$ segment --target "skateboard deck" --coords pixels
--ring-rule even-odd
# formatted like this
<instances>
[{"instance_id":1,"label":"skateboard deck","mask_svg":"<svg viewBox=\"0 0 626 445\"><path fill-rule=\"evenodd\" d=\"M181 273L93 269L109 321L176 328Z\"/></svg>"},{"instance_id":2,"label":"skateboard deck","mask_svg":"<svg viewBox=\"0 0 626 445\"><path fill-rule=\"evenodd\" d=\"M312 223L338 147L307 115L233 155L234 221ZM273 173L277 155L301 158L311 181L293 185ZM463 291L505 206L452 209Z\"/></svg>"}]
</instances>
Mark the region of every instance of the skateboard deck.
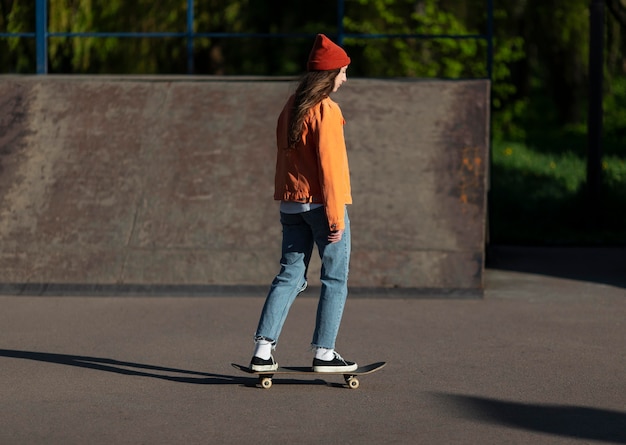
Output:
<instances>
[{"instance_id":1,"label":"skateboard deck","mask_svg":"<svg viewBox=\"0 0 626 445\"><path fill-rule=\"evenodd\" d=\"M328 375L343 375L346 383L349 388L354 389L358 388L360 384L357 376L369 374L377 371L383 368L387 362L378 362L359 367L355 370L346 372L314 372L311 367L280 367L276 370L272 371L255 371L246 366L234 363L230 364L235 368L243 372L259 376L259 384L262 388L269 389L272 385L272 379L274 375L287 375L291 374L310 375L314 375L317 377L322 377Z\"/></svg>"}]
</instances>

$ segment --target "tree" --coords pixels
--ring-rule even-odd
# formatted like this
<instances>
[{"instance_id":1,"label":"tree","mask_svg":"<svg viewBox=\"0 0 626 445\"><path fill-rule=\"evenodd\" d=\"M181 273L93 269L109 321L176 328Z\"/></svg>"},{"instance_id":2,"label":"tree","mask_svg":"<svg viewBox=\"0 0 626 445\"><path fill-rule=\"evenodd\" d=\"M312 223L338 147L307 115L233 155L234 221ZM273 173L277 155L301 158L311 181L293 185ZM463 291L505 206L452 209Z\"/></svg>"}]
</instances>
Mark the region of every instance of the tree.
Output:
<instances>
[{"instance_id":1,"label":"tree","mask_svg":"<svg viewBox=\"0 0 626 445\"><path fill-rule=\"evenodd\" d=\"M495 35L492 94L497 132L523 138L522 115L528 128L536 127L537 122L565 125L584 121L587 86L588 42L588 0L522 0L513 2L498 2L495 8ZM313 33L324 32L332 37L337 29L337 1L319 0L315 2L289 2L282 0L195 0L194 31L202 33L257 33L271 36L267 38L229 38L218 36L199 37L194 40L193 60L197 74L292 75L302 73ZM486 41L473 39L353 38L344 40L353 60L351 75L378 77L486 77ZM54 37L49 39L49 64L51 73L114 74L180 74L188 72L186 38L130 38ZM485 34L487 29L486 0L345 0L345 32L352 34ZM49 31L54 32L184 32L186 28L186 2L179 0L134 0L49 0ZM623 31L626 18L626 0L605 0L611 16L607 19L607 88L609 92L621 91L620 83L626 72L626 35ZM0 42L0 64L3 72L32 73L35 67L35 48L33 38L2 38ZM12 32L34 32L34 2L30 0L0 0L0 29ZM300 33L304 38L284 39L277 35Z\"/></svg>"},{"instance_id":2,"label":"tree","mask_svg":"<svg viewBox=\"0 0 626 445\"><path fill-rule=\"evenodd\" d=\"M0 39L0 64L2 71L11 73L30 72L34 71L35 67L35 47L34 43L31 39L19 38L8 38L4 39ZM0 30L14 33L27 32L33 32L35 29L35 13L34 2L14 0L0 0Z\"/></svg>"}]
</instances>

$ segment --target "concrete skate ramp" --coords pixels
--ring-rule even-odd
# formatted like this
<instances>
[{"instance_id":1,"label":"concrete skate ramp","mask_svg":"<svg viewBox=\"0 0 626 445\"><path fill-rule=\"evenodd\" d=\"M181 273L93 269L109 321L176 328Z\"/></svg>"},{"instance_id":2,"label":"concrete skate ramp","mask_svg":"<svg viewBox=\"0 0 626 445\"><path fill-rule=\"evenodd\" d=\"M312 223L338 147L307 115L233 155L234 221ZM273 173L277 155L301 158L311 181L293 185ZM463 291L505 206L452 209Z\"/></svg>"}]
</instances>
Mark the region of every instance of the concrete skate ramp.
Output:
<instances>
[{"instance_id":1,"label":"concrete skate ramp","mask_svg":"<svg viewBox=\"0 0 626 445\"><path fill-rule=\"evenodd\" d=\"M34 77L0 77L0 283L5 294L78 289L82 292L169 289L207 291L235 288L266 289L278 270L281 234L277 203L272 200L275 156L275 122L284 102L296 85L291 79L183 77L172 78ZM350 280L352 292L399 292L406 295L480 295L482 291L486 208L486 181L489 111L489 85L487 81L427 81L351 79L334 98L340 103L347 122L345 129L352 176L354 204L349 208L354 233ZM309 272L310 284L319 284L319 259L314 259Z\"/></svg>"}]
</instances>

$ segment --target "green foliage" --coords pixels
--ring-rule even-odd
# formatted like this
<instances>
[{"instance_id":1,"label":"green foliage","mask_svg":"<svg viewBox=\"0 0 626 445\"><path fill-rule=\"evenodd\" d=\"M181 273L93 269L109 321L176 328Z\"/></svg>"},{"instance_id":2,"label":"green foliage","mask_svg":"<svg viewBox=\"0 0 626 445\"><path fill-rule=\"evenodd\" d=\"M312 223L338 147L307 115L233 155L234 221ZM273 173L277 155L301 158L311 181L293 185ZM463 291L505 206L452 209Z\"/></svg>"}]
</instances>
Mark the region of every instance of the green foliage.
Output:
<instances>
[{"instance_id":1,"label":"green foliage","mask_svg":"<svg viewBox=\"0 0 626 445\"><path fill-rule=\"evenodd\" d=\"M21 38L8 38L6 39L0 39L0 65L3 71L15 73L26 72L32 72L35 68L35 46L33 40ZM27 32L33 32L35 29L35 23L34 2L25 0L15 0L12 4L8 4L1 2L2 7L0 11L0 30L14 33Z\"/></svg>"},{"instance_id":2,"label":"green foliage","mask_svg":"<svg viewBox=\"0 0 626 445\"><path fill-rule=\"evenodd\" d=\"M51 37L49 41L49 73L105 74L182 74L187 72L187 38L129 38ZM278 0L194 0L194 31L202 33L312 33L323 32L332 35L336 30L336 1L320 0L316 2L285 2ZM49 32L186 32L186 0L135 0L131 2L120 0L49 0ZM289 42L279 39L200 37L193 41L193 57L196 73L207 74L285 75L302 73L310 46L310 37ZM33 73L35 55L33 39L0 39L0 49L6 47L8 51L0 51L1 72ZM29 25L28 31L34 31L34 2L30 0L13 0L7 9L0 10L0 25L8 24L9 31L16 32Z\"/></svg>"},{"instance_id":3,"label":"green foliage","mask_svg":"<svg viewBox=\"0 0 626 445\"><path fill-rule=\"evenodd\" d=\"M51 38L49 47L50 73L65 72L102 74L113 73L158 73L163 65L167 66L166 70L179 69L185 66L183 54L184 48L180 39L122 38L96 38L86 37L74 38L58 37ZM49 32L157 32L180 31L185 29L185 3L168 1L165 5L143 0L128 2L120 0L49 0Z\"/></svg>"},{"instance_id":4,"label":"green foliage","mask_svg":"<svg viewBox=\"0 0 626 445\"><path fill-rule=\"evenodd\" d=\"M607 90L604 102L604 126L606 139L611 145L622 149L621 154L626 158L626 147L623 143L626 138L626 75L618 77L614 77L609 84Z\"/></svg>"},{"instance_id":5,"label":"green foliage","mask_svg":"<svg viewBox=\"0 0 626 445\"><path fill-rule=\"evenodd\" d=\"M351 38L345 40L346 46L356 54L357 64L350 69L360 75L372 77L432 77L455 78L466 77L473 78L486 76L486 57L484 41L473 40L400 38L374 39ZM418 3L404 0L360 0L353 2L347 2L344 23L346 32L357 34L455 34L465 35L477 33L467 29L455 15L438 8L438 0L426 0Z\"/></svg>"},{"instance_id":6,"label":"green foliage","mask_svg":"<svg viewBox=\"0 0 626 445\"><path fill-rule=\"evenodd\" d=\"M492 152L491 207L490 220L491 242L495 244L554 244L567 245L626 244L626 208L623 204L626 200L626 163L623 156L610 155L605 157L603 164L604 187L598 213L589 212L590 204L585 187L586 171L585 157L574 147L558 147L546 153L540 148L519 143L502 141L494 144Z\"/></svg>"},{"instance_id":7,"label":"green foliage","mask_svg":"<svg viewBox=\"0 0 626 445\"><path fill-rule=\"evenodd\" d=\"M354 50L352 75L383 77L422 77L469 78L486 77L486 45L483 40L455 39L354 39L344 42ZM186 39L115 38L51 38L49 47L50 73L176 73L186 71ZM362 34L367 33L477 34L485 32L485 1L471 0L472 8L463 7L468 3L460 0L348 0L346 4L345 31ZM267 0L195 0L195 32L318 33L334 34L336 22L336 2L327 0L296 4ZM151 0L123 1L119 0L49 0L49 31L54 32L81 32L132 31L137 32L184 31L186 26L186 2L178 0L162 0L157 4ZM194 40L194 58L198 72L221 74L296 74L302 72L311 39L291 43L270 39L199 38ZM496 45L494 73L497 77L496 97L509 95L513 88L505 82L509 72L504 65L520 57L516 41L503 40L503 45ZM10 12L6 12L10 31L19 31L25 24L34 22L34 4L28 0L15 0ZM25 39L10 39L13 61L7 61L8 72L29 72L34 54L19 46ZM466 12L464 17L458 17L453 11L460 9Z\"/></svg>"}]
</instances>

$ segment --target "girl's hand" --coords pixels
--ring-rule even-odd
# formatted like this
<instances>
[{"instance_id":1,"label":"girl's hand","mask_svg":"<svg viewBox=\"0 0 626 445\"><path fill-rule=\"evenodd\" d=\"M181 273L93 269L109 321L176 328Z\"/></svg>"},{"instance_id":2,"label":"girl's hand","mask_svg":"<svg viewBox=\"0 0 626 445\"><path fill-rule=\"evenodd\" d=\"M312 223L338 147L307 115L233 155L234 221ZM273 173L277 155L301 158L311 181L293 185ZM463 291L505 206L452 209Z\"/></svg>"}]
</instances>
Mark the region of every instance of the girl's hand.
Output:
<instances>
[{"instance_id":1,"label":"girl's hand","mask_svg":"<svg viewBox=\"0 0 626 445\"><path fill-rule=\"evenodd\" d=\"M344 230L339 230L337 231L333 231L329 233L328 239L329 243L335 243L340 241L344 232Z\"/></svg>"}]
</instances>

